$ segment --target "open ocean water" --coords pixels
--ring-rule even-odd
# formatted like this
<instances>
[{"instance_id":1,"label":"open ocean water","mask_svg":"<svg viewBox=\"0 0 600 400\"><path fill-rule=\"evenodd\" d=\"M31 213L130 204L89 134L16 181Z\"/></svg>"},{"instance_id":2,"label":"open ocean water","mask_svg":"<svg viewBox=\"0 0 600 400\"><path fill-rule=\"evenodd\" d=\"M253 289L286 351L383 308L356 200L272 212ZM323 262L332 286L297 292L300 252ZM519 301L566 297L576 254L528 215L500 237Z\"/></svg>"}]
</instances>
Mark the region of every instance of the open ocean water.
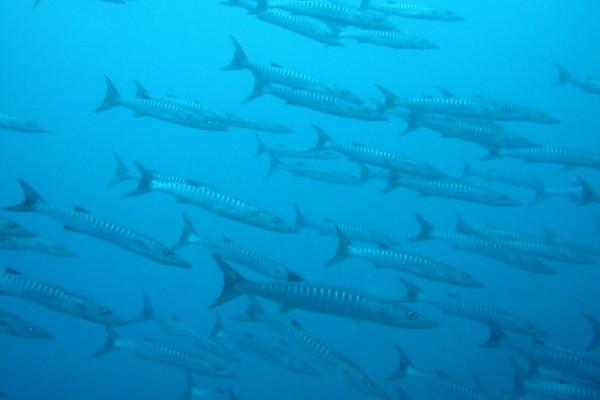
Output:
<instances>
[{"instance_id":1,"label":"open ocean water","mask_svg":"<svg viewBox=\"0 0 600 400\"><path fill-rule=\"evenodd\" d=\"M0 2L0 207L12 207L24 201L20 178L44 199L23 212L1 210L0 216L27 229L31 237L45 237L65 247L73 257L50 255L27 247L28 241L2 229L1 265L12 268L0 276L0 334L0 354L0 391L9 399L180 399L186 388L190 360L210 360L210 373L192 373L198 398L260 399L352 399L385 398L381 392L360 390L371 380L393 400L399 385L413 399L600 399L600 353L590 345L595 331L583 314L600 320L598 206L600 199L600 80L600 51L597 1L516 1L422 0L423 5L453 11L461 21L442 21L387 15L397 31L435 43L434 49L400 49L334 38L359 29L365 15L386 15L374 5L401 5L403 1L374 0L362 8L357 2L270 0L266 5L247 0L249 11L210 0L133 0L118 4L93 0L43 0L33 9L30 0ZM301 283L264 276L221 254L232 268L251 281L272 283L253 295L270 316L287 323L294 321L338 356L337 363L281 336L261 323L245 323L231 318L247 310L247 286L233 288L240 296L210 309L224 287L224 277L210 251L194 244L173 250L184 226L182 212L188 216L198 234L232 243L275 260L304 279ZM296 226L295 204L306 218L318 225L325 219L387 234L395 242L361 241L346 232L352 245L379 251L392 249L441 262L486 285L475 289L394 270L401 260L372 262L354 257L326 267L339 245L334 228L329 235ZM389 154L371 162L330 149L333 159L257 155L258 138L269 146L314 146L318 137L311 125L320 127L338 144L383 150L432 165L448 177L425 178L429 184L447 184L449 192L425 195L404 186L384 195L386 168L394 170ZM549 151L550 162L527 162L470 140L447 138L425 126L403 136L408 120L431 117L431 102L448 105L434 110L444 121L469 124L502 135L508 132L531 141L530 150L557 148L583 151L569 158ZM403 303L407 288L399 278L406 279L427 294L449 299L457 297L512 313L548 332L537 338L508 331L492 314L468 319L423 302ZM466 234L496 245L495 251L516 261L512 264L441 240L410 241L420 230L413 212L423 216L437 231L454 232L457 212L477 231ZM217 358L152 321L133 321L143 307L145 293L164 322L175 316L212 344L233 351L239 363ZM234 51L231 36L239 42L250 61L270 68L271 74L255 73L268 89L301 96L292 102L268 94L240 104L253 90L253 74L246 70L225 71ZM315 376L289 371L237 346L235 338L264 342L315 368ZM327 30L339 46L329 46L263 20L275 10ZM137 186L135 179L112 186L117 155L137 177L134 161L146 167L154 185L147 194L123 197ZM520 205L505 207L466 200L455 193L464 182L511 197ZM145 86L144 106L117 107L94 113L106 95L106 75L124 99L136 98L135 80ZM121 339L137 340L138 348L119 348L94 356L105 345L107 308L129 322L111 326ZM463 160L477 171L493 168L506 176L528 180L529 188L463 176ZM572 364L533 356L527 351L542 342L592 365L575 370ZM379 178L365 175L348 184L327 182L309 166L318 166L353 176L379 162ZM327 96L345 111L365 107L385 121L372 121L324 112L318 96ZM488 100L496 99L544 112L553 121L524 121ZM304 85L295 73L281 78L283 71L296 71L352 92L363 104L326 92L330 86ZM77 299L30 282L14 289L15 273L75 293L100 305L92 312ZM289 127L290 133L275 133L234 124L231 115ZM49 132L33 133L4 129L9 115L34 121ZM51 339L33 339L2 313L15 315L51 334ZM496 348L481 348L494 330L525 344L519 352L502 342ZM397 380L386 380L398 367L397 344L417 368ZM431 100L423 107L386 104L377 84L403 99ZM481 231L488 225L521 234L515 241L486 237ZM165 176L178 177L184 194L153 190ZM190 264L184 269L142 256L158 252L161 257L177 257ZM514 266L525 259L542 263L551 273L535 273ZM415 314L437 324L417 329L400 326ZM230 336L209 338L218 311ZM346 288L378 297L366 309ZM270 163L278 159L303 177L279 169L266 179ZM541 185L563 193L532 202ZM575 261L530 252L534 243ZM558 86L555 62L565 67L573 76ZM539 392L539 382L559 382L563 392ZM528 376L532 356L541 369L537 376ZM315 15L315 8L334 3L328 15ZM182 361L170 348L188 351L191 358ZM232 375L215 378L215 364ZM207 123L223 129L209 131L196 125ZM442 97L438 85L457 97ZM285 233L266 228L287 225ZM386 314L401 311L403 321ZM119 227L92 221L92 216ZM354 19L342 20L349 9ZM135 238L121 226L140 234Z\"/></svg>"}]
</instances>

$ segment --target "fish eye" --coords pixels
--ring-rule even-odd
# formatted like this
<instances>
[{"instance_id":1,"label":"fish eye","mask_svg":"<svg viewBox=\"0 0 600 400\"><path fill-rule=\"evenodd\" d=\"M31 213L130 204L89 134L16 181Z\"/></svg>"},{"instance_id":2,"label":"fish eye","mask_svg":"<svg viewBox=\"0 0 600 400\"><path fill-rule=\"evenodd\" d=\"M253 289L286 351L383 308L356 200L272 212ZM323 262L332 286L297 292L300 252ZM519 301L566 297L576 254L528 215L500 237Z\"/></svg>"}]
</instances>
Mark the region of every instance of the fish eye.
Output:
<instances>
[{"instance_id":1,"label":"fish eye","mask_svg":"<svg viewBox=\"0 0 600 400\"><path fill-rule=\"evenodd\" d=\"M17 224L14 222L10 222L9 224L9 228L11 229L15 229L17 228Z\"/></svg>"},{"instance_id":2,"label":"fish eye","mask_svg":"<svg viewBox=\"0 0 600 400\"><path fill-rule=\"evenodd\" d=\"M32 325L28 325L27 324L26 329L28 332L33 332L34 329Z\"/></svg>"},{"instance_id":3,"label":"fish eye","mask_svg":"<svg viewBox=\"0 0 600 400\"><path fill-rule=\"evenodd\" d=\"M101 313L104 315L109 315L111 313L109 309L105 307L104 307L101 309Z\"/></svg>"},{"instance_id":4,"label":"fish eye","mask_svg":"<svg viewBox=\"0 0 600 400\"><path fill-rule=\"evenodd\" d=\"M371 387L373 384L372 380L368 377L364 377L363 380L363 382L366 386Z\"/></svg>"},{"instance_id":5,"label":"fish eye","mask_svg":"<svg viewBox=\"0 0 600 400\"><path fill-rule=\"evenodd\" d=\"M464 272L463 277L465 280L469 280L471 279L471 275L469 273L465 273Z\"/></svg>"},{"instance_id":6,"label":"fish eye","mask_svg":"<svg viewBox=\"0 0 600 400\"><path fill-rule=\"evenodd\" d=\"M276 216L274 217L273 218L273 222L276 223L281 223L282 221L280 217Z\"/></svg>"},{"instance_id":7,"label":"fish eye","mask_svg":"<svg viewBox=\"0 0 600 400\"><path fill-rule=\"evenodd\" d=\"M409 319L412 319L416 318L416 312L412 310L408 310L407 315Z\"/></svg>"},{"instance_id":8,"label":"fish eye","mask_svg":"<svg viewBox=\"0 0 600 400\"><path fill-rule=\"evenodd\" d=\"M174 256L175 254L173 250L171 249L169 249L165 251L165 254L168 256Z\"/></svg>"}]
</instances>

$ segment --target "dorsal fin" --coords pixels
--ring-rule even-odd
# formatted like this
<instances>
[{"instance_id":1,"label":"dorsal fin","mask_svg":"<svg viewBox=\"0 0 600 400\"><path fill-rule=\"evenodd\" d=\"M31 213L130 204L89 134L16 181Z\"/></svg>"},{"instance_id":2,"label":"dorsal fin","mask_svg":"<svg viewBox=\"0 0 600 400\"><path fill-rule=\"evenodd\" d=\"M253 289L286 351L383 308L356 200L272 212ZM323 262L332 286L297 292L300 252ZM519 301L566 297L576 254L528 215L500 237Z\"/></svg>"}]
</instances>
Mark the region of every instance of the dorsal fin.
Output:
<instances>
[{"instance_id":1,"label":"dorsal fin","mask_svg":"<svg viewBox=\"0 0 600 400\"><path fill-rule=\"evenodd\" d=\"M460 299L461 297L453 293L447 293L447 296L450 298L456 299Z\"/></svg>"},{"instance_id":2,"label":"dorsal fin","mask_svg":"<svg viewBox=\"0 0 600 400\"><path fill-rule=\"evenodd\" d=\"M5 267L5 273L13 275L17 275L22 276L22 274L18 271L13 268L9 267Z\"/></svg>"},{"instance_id":3,"label":"dorsal fin","mask_svg":"<svg viewBox=\"0 0 600 400\"><path fill-rule=\"evenodd\" d=\"M297 329L303 330L303 326L296 320L292 320L290 323L291 325Z\"/></svg>"},{"instance_id":4,"label":"dorsal fin","mask_svg":"<svg viewBox=\"0 0 600 400\"><path fill-rule=\"evenodd\" d=\"M323 220L324 223L327 224L335 224L335 221L333 219L325 217Z\"/></svg>"},{"instance_id":5,"label":"dorsal fin","mask_svg":"<svg viewBox=\"0 0 600 400\"><path fill-rule=\"evenodd\" d=\"M145 337L147 338L144 338L144 342L151 343L155 343L157 342L153 339L149 338Z\"/></svg>"},{"instance_id":6,"label":"dorsal fin","mask_svg":"<svg viewBox=\"0 0 600 400\"><path fill-rule=\"evenodd\" d=\"M535 338L531 341L534 341L532 342L538 345L542 345L544 346L547 344L544 341L538 338Z\"/></svg>"},{"instance_id":7,"label":"dorsal fin","mask_svg":"<svg viewBox=\"0 0 600 400\"><path fill-rule=\"evenodd\" d=\"M174 315L172 317L171 315L171 320L177 322L181 322L181 319Z\"/></svg>"},{"instance_id":8,"label":"dorsal fin","mask_svg":"<svg viewBox=\"0 0 600 400\"><path fill-rule=\"evenodd\" d=\"M244 337L250 339L254 339L254 336L251 334L247 332L244 335Z\"/></svg>"},{"instance_id":9,"label":"dorsal fin","mask_svg":"<svg viewBox=\"0 0 600 400\"><path fill-rule=\"evenodd\" d=\"M454 98L456 97L454 93L447 89L443 87L439 86L436 86L437 89L444 98Z\"/></svg>"},{"instance_id":10,"label":"dorsal fin","mask_svg":"<svg viewBox=\"0 0 600 400\"><path fill-rule=\"evenodd\" d=\"M222 240L227 243L233 244L235 242L232 239L226 236L222 236Z\"/></svg>"},{"instance_id":11,"label":"dorsal fin","mask_svg":"<svg viewBox=\"0 0 600 400\"><path fill-rule=\"evenodd\" d=\"M283 68L282 65L279 64L274 62L270 62L270 66L277 68L283 69L281 68Z\"/></svg>"},{"instance_id":12,"label":"dorsal fin","mask_svg":"<svg viewBox=\"0 0 600 400\"><path fill-rule=\"evenodd\" d=\"M75 211L83 213L90 214L90 212L86 209L80 206L76 205L74 205L73 208Z\"/></svg>"},{"instance_id":13,"label":"dorsal fin","mask_svg":"<svg viewBox=\"0 0 600 400\"><path fill-rule=\"evenodd\" d=\"M447 378L448 376L447 374L442 371L439 370L435 372L436 375L443 378Z\"/></svg>"},{"instance_id":14,"label":"dorsal fin","mask_svg":"<svg viewBox=\"0 0 600 400\"><path fill-rule=\"evenodd\" d=\"M390 246L386 244L382 243L381 243L377 245L377 247L383 250L391 250L394 249Z\"/></svg>"}]
</instances>

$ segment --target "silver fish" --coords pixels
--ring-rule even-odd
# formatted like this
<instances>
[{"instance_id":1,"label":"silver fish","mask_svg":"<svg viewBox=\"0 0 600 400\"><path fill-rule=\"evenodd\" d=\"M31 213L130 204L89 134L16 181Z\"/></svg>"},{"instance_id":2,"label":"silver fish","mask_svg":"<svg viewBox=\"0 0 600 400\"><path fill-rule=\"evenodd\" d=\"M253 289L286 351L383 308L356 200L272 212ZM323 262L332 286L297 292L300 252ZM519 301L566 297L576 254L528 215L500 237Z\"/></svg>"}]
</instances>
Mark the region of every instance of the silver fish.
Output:
<instances>
[{"instance_id":1,"label":"silver fish","mask_svg":"<svg viewBox=\"0 0 600 400\"><path fill-rule=\"evenodd\" d=\"M429 320L410 309L405 307L394 301L389 301L357 290L328 285L315 284L304 282L286 282L282 281L264 282L248 281L219 258L214 258L224 276L224 283L221 294L213 303L211 307L215 307L243 295L249 295L267 298L280 304L285 309L292 309L296 308L323 314L327 314L350 318L356 320L362 320L384 325L407 328L431 328L437 325L434 321Z\"/></svg>"},{"instance_id":2,"label":"silver fish","mask_svg":"<svg viewBox=\"0 0 600 400\"><path fill-rule=\"evenodd\" d=\"M15 131L26 133L49 133L50 131L33 121L17 117L11 116L4 114L0 114L0 129Z\"/></svg>"},{"instance_id":3,"label":"silver fish","mask_svg":"<svg viewBox=\"0 0 600 400\"><path fill-rule=\"evenodd\" d=\"M7 268L0 272L0 295L6 295L20 298L50 309L78 318L101 324L116 325L123 325L129 323L106 307L78 294L71 292L61 288L27 278L19 272L11 268Z\"/></svg>"},{"instance_id":4,"label":"silver fish","mask_svg":"<svg viewBox=\"0 0 600 400\"><path fill-rule=\"evenodd\" d=\"M42 237L37 236L33 237L13 238L18 244L24 246L23 250L28 250L44 254L52 255L54 256L72 258L78 256L61 244L49 239Z\"/></svg>"},{"instance_id":5,"label":"silver fish","mask_svg":"<svg viewBox=\"0 0 600 400\"><path fill-rule=\"evenodd\" d=\"M477 178L486 182L490 182L503 184L529 190L536 189L537 187L536 179L528 175L514 174L509 174L493 168L490 168L478 170L474 169L466 160L463 160L463 169L461 179Z\"/></svg>"},{"instance_id":6,"label":"silver fish","mask_svg":"<svg viewBox=\"0 0 600 400\"><path fill-rule=\"evenodd\" d=\"M571 75L569 71L559 64L555 64L559 75L557 81L554 83L557 85L563 85L568 84L579 88L588 93L595 94L600 94L600 79L591 78L583 79L576 78Z\"/></svg>"},{"instance_id":7,"label":"silver fish","mask_svg":"<svg viewBox=\"0 0 600 400\"><path fill-rule=\"evenodd\" d=\"M570 169L578 167L584 167L600 169L600 153L556 147L524 147L526 148L503 149L492 149L489 154L483 160L490 160L500 158L513 158L528 162L558 164L564 166L565 169Z\"/></svg>"},{"instance_id":8,"label":"silver fish","mask_svg":"<svg viewBox=\"0 0 600 400\"><path fill-rule=\"evenodd\" d=\"M88 211L76 206L72 209L59 207L49 204L27 183L19 179L18 181L25 195L23 202L15 206L5 207L5 210L20 212L35 212L44 214L62 223L65 229L97 238L115 245L161 264L184 268L192 267L188 262L178 257L174 252L151 237L101 219L91 215Z\"/></svg>"},{"instance_id":9,"label":"silver fish","mask_svg":"<svg viewBox=\"0 0 600 400\"><path fill-rule=\"evenodd\" d=\"M398 49L430 50L439 48L438 45L426 39L401 33L397 31L383 30L350 29L344 29L336 35L341 39L353 39L361 43L365 43Z\"/></svg>"},{"instance_id":10,"label":"silver fish","mask_svg":"<svg viewBox=\"0 0 600 400\"><path fill-rule=\"evenodd\" d=\"M361 184L366 182L368 178L367 170L359 163L359 174L351 173L341 170L311 165L305 163L301 161L291 162L282 161L273 154L269 154L270 166L265 178L269 177L279 170L283 170L288 172L295 176L307 178L313 180L337 184Z\"/></svg>"},{"instance_id":11,"label":"silver fish","mask_svg":"<svg viewBox=\"0 0 600 400\"><path fill-rule=\"evenodd\" d=\"M155 177L154 173L140 164L136 163L140 176L137 188L125 195L125 197L132 197L154 192L162 192L175 197L179 202L192 204L206 209L221 216L268 230L284 233L292 233L296 230L280 217L244 201L238 199L210 186L199 182L187 180L183 181L163 181Z\"/></svg>"},{"instance_id":12,"label":"silver fish","mask_svg":"<svg viewBox=\"0 0 600 400\"><path fill-rule=\"evenodd\" d=\"M421 4L392 0L370 0L368 3L368 9L375 10L390 15L414 19L449 22L462 21L465 19L450 10L448 10L432 7Z\"/></svg>"},{"instance_id":13,"label":"silver fish","mask_svg":"<svg viewBox=\"0 0 600 400\"><path fill-rule=\"evenodd\" d=\"M17 237L32 237L36 236L36 234L22 226L16 222L10 219L0 216L0 236Z\"/></svg>"},{"instance_id":14,"label":"silver fish","mask_svg":"<svg viewBox=\"0 0 600 400\"><path fill-rule=\"evenodd\" d=\"M22 318L10 313L0 310L0 333L18 337L37 339L53 339L52 335L42 328Z\"/></svg>"},{"instance_id":15,"label":"silver fish","mask_svg":"<svg viewBox=\"0 0 600 400\"><path fill-rule=\"evenodd\" d=\"M257 148L255 155L257 157L263 154L272 154L278 157L282 157L298 159L304 159L327 160L336 159L342 157L339 153L329 150L314 150L312 146L298 145L285 145L281 144L273 146L268 145L262 141L263 140L256 134Z\"/></svg>"},{"instance_id":16,"label":"silver fish","mask_svg":"<svg viewBox=\"0 0 600 400\"><path fill-rule=\"evenodd\" d=\"M381 245L378 247L360 247L352 245L346 236L338 229L338 247L336 253L326 265L333 265L352 257L365 260L372 263L376 268L389 269L410 274L434 281L442 282L463 287L480 288L485 286L483 283L476 280L468 273L457 269L449 265L437 261L430 258L393 249L385 245Z\"/></svg>"}]
</instances>

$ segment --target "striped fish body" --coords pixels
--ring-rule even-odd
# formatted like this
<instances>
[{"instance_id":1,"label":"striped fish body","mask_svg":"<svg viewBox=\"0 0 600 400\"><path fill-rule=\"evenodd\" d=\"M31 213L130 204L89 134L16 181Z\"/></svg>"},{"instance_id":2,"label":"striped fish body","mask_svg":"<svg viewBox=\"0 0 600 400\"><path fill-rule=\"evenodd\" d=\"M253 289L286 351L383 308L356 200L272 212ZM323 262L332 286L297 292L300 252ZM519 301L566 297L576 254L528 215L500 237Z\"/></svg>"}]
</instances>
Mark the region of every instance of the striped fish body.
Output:
<instances>
[{"instance_id":1,"label":"striped fish body","mask_svg":"<svg viewBox=\"0 0 600 400\"><path fill-rule=\"evenodd\" d=\"M517 149L503 149L497 151L497 156L504 157L514 158L530 162L551 163L561 164L570 167L577 167L600 168L600 154L590 152L554 147L529 147Z\"/></svg>"},{"instance_id":2,"label":"striped fish body","mask_svg":"<svg viewBox=\"0 0 600 400\"><path fill-rule=\"evenodd\" d=\"M300 16L281 9L272 8L258 12L257 17L262 20L269 23L299 34L316 41L331 46L340 46L341 42L328 25L312 18Z\"/></svg>"},{"instance_id":3,"label":"striped fish body","mask_svg":"<svg viewBox=\"0 0 600 400\"><path fill-rule=\"evenodd\" d=\"M574 264L592 264L596 262L595 258L584 255L553 244L546 241L529 239L530 240L520 239L499 239L498 242L507 247L523 254L534 257L538 257L556 261Z\"/></svg>"},{"instance_id":4,"label":"striped fish body","mask_svg":"<svg viewBox=\"0 0 600 400\"><path fill-rule=\"evenodd\" d=\"M325 219L322 223L310 223L307 226L311 227L323 235L332 236L337 236L337 228L346 236L350 239L354 240L378 245L383 244L391 245L398 244L399 240L380 232L373 231L364 227L360 226L342 223L338 223L329 219Z\"/></svg>"},{"instance_id":5,"label":"striped fish body","mask_svg":"<svg viewBox=\"0 0 600 400\"><path fill-rule=\"evenodd\" d=\"M443 373L442 372L432 373L420 371L413 368L412 371L408 371L408 375L422 380L451 398L465 400L494 400L493 398L475 389L453 380Z\"/></svg>"},{"instance_id":6,"label":"striped fish body","mask_svg":"<svg viewBox=\"0 0 600 400\"><path fill-rule=\"evenodd\" d=\"M53 336L43 329L20 317L0 310L0 333L17 337L21 337L35 339L51 339Z\"/></svg>"},{"instance_id":7,"label":"striped fish body","mask_svg":"<svg viewBox=\"0 0 600 400\"><path fill-rule=\"evenodd\" d=\"M296 176L329 183L340 184L360 184L365 182L365 178L359 174L348 173L341 170L335 170L327 168L309 165L301 162L291 163L280 161L278 161L277 166L281 169L285 170Z\"/></svg>"},{"instance_id":8,"label":"striped fish body","mask_svg":"<svg viewBox=\"0 0 600 400\"><path fill-rule=\"evenodd\" d=\"M369 8L390 15L408 18L417 19L437 21L445 21L449 22L456 21L461 21L464 19L451 11L437 8L429 7L422 4L412 3L390 0L377 0L369 2Z\"/></svg>"},{"instance_id":9,"label":"striped fish body","mask_svg":"<svg viewBox=\"0 0 600 400\"><path fill-rule=\"evenodd\" d=\"M36 123L36 122L29 120L4 114L0 114L0 129L4 129L14 131L26 133L48 133L49 131Z\"/></svg>"},{"instance_id":10,"label":"striped fish body","mask_svg":"<svg viewBox=\"0 0 600 400\"><path fill-rule=\"evenodd\" d=\"M591 400L600 398L600 389L594 387L577 384L556 382L540 380L542 381L528 381L523 385L527 392L531 392L540 395L544 395L554 399L583 400Z\"/></svg>"},{"instance_id":11,"label":"striped fish body","mask_svg":"<svg viewBox=\"0 0 600 400\"><path fill-rule=\"evenodd\" d=\"M352 29L342 30L338 35L339 38L346 38L353 39L362 43L366 43L398 49L405 49L426 50L439 48L439 46L426 39L421 38L400 33L401 32L386 30L374 30Z\"/></svg>"}]
</instances>

